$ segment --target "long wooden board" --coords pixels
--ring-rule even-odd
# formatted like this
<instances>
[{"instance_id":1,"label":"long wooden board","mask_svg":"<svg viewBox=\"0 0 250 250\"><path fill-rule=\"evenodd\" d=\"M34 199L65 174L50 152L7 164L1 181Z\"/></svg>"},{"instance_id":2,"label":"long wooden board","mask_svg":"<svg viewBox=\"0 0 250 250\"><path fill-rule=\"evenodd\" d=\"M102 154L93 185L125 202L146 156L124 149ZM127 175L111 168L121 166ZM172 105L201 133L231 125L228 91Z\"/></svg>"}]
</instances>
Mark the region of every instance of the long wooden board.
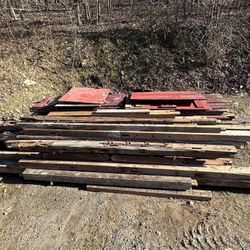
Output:
<instances>
[{"instance_id":1,"label":"long wooden board","mask_svg":"<svg viewBox=\"0 0 250 250\"><path fill-rule=\"evenodd\" d=\"M1 163L0 166L0 173L16 174L22 173L24 169L24 168L18 166L17 162L10 162L5 164Z\"/></svg>"},{"instance_id":2,"label":"long wooden board","mask_svg":"<svg viewBox=\"0 0 250 250\"><path fill-rule=\"evenodd\" d=\"M54 169L57 170L71 170L95 172L118 173L134 174L138 174L158 176L182 176L189 177L193 179L198 179L203 178L210 179L208 178L220 179L239 180L250 181L250 169L244 168L243 169L233 168L225 166L224 168L208 167L179 166L161 165L139 164L112 163L106 162L107 163L93 162L84 162L62 161L58 161L24 160L20 160L19 163L22 168Z\"/></svg>"},{"instance_id":3,"label":"long wooden board","mask_svg":"<svg viewBox=\"0 0 250 250\"><path fill-rule=\"evenodd\" d=\"M18 160L22 158L39 158L40 153L38 152L28 152L12 151L0 151L0 160L6 159L13 160Z\"/></svg>"},{"instance_id":4,"label":"long wooden board","mask_svg":"<svg viewBox=\"0 0 250 250\"><path fill-rule=\"evenodd\" d=\"M56 117L60 116L67 117L67 116L74 117L90 117L94 116L109 117L114 117L141 118L152 118L150 119L159 118L175 118L176 115L180 115L180 112L174 111L176 112L172 111L162 113L149 111L145 110L130 110L134 112L129 112L126 110L119 110L119 112L111 112L109 111L105 112L99 111L101 112L83 111L53 111L48 114L48 116L56 116Z\"/></svg>"},{"instance_id":5,"label":"long wooden board","mask_svg":"<svg viewBox=\"0 0 250 250\"><path fill-rule=\"evenodd\" d=\"M179 156L204 158L209 158L228 157L238 152L234 146L203 145L191 144L184 144L170 143L163 146L153 146L145 144L145 145L121 144L110 143L103 141L72 141L60 140L56 141L52 140L9 140L11 141L6 141L6 145L10 148L17 148L24 151L39 151L48 152L52 151L63 152L75 152L90 153L121 154L144 155L150 155L157 156L155 155L170 156Z\"/></svg>"},{"instance_id":6,"label":"long wooden board","mask_svg":"<svg viewBox=\"0 0 250 250\"><path fill-rule=\"evenodd\" d=\"M123 122L129 123L133 123L160 124L172 124L176 123L177 124L182 123L183 124L189 123L193 123L203 125L214 125L218 123L217 119L213 118L208 118L205 116L189 116L191 117L183 116L178 116L174 118L170 118L166 119L160 118L155 119L147 118L137 118L115 117L97 117L93 116L89 117L77 117L51 116L33 116L29 117L25 117L21 120L28 121L64 121L69 122L94 123L92 122L99 123L125 123Z\"/></svg>"},{"instance_id":7,"label":"long wooden board","mask_svg":"<svg viewBox=\"0 0 250 250\"><path fill-rule=\"evenodd\" d=\"M217 179L207 178L199 178L197 181L199 186L207 186L220 187L229 188L227 187L234 188L239 188L246 189L250 189L250 181L248 180L241 180L227 179L221 178Z\"/></svg>"},{"instance_id":8,"label":"long wooden board","mask_svg":"<svg viewBox=\"0 0 250 250\"><path fill-rule=\"evenodd\" d=\"M45 160L62 160L81 161L92 161L99 162L97 161L103 162L108 161L110 158L108 154L89 154L79 153L61 152L44 152L46 153L41 153L41 158Z\"/></svg>"},{"instance_id":9,"label":"long wooden board","mask_svg":"<svg viewBox=\"0 0 250 250\"><path fill-rule=\"evenodd\" d=\"M86 190L94 192L103 192L123 194L138 195L156 197L168 198L187 199L203 201L207 201L211 200L212 196L212 192L208 191L198 190L175 191L165 190L147 189L137 188L114 187L105 186L102 186L86 185Z\"/></svg>"},{"instance_id":10,"label":"long wooden board","mask_svg":"<svg viewBox=\"0 0 250 250\"><path fill-rule=\"evenodd\" d=\"M28 128L37 129L57 129L80 130L112 130L135 131L166 131L185 132L208 133L218 133L222 131L221 126L210 126L191 124L187 125L177 124L173 125L165 124L129 124L131 123L123 124L118 124L102 123L104 124L96 123L77 123L55 122L41 122L43 123L35 122L19 122L18 125L19 126L26 129Z\"/></svg>"},{"instance_id":11,"label":"long wooden board","mask_svg":"<svg viewBox=\"0 0 250 250\"><path fill-rule=\"evenodd\" d=\"M184 158L185 157L167 157L157 156L137 155L112 155L110 159L114 162L132 163L151 164L158 164L171 165L186 166L184 165L193 166L210 166L208 165L217 166L225 166L232 165L232 159L230 158L226 158L206 159Z\"/></svg>"},{"instance_id":12,"label":"long wooden board","mask_svg":"<svg viewBox=\"0 0 250 250\"><path fill-rule=\"evenodd\" d=\"M191 178L183 177L161 176L124 174L102 173L86 172L70 171L54 170L32 169L25 169L22 175L24 179L33 180L46 181L61 182L82 184L116 186L149 188L158 189L183 190L187 190L192 188L192 182Z\"/></svg>"},{"instance_id":13,"label":"long wooden board","mask_svg":"<svg viewBox=\"0 0 250 250\"><path fill-rule=\"evenodd\" d=\"M226 141L245 142L250 141L250 133L247 131L238 131L232 132L224 131L220 133L197 133L175 132L163 132L153 131L155 132L147 131L135 131L101 130L78 130L56 129L38 129L24 128L23 133L27 135L51 135L60 136L79 137L86 138L91 137L95 138L126 139L126 140L133 139L141 140L164 141L187 141L191 142L200 141Z\"/></svg>"}]
</instances>

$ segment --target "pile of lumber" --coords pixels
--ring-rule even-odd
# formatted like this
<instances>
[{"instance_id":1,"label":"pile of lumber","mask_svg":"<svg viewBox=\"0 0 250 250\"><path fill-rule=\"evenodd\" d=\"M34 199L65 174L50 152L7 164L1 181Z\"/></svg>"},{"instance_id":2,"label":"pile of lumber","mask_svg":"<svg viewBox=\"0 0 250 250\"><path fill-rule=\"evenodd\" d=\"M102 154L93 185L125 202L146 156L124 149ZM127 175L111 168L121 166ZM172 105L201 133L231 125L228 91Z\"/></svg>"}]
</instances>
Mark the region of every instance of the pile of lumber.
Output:
<instances>
[{"instance_id":1,"label":"pile of lumber","mask_svg":"<svg viewBox=\"0 0 250 250\"><path fill-rule=\"evenodd\" d=\"M233 120L216 117L210 117L205 114L185 115L173 108L153 109L142 107L132 108L130 103L122 108L101 107L86 111L85 107L71 110L52 110L46 115L35 115L23 118L19 121L4 121L0 126L1 131L0 172L10 174L18 174L26 180L69 183L85 185L87 190L94 191L146 195L160 197L183 198L202 200L211 200L211 193L207 188L211 189L215 187L232 188L250 188L250 172L247 168L241 169L233 166L233 158L250 140L250 124L238 124ZM211 96L210 104L216 104L215 96ZM207 190L202 190L204 186ZM219 108L219 105L213 107Z\"/></svg>"}]
</instances>

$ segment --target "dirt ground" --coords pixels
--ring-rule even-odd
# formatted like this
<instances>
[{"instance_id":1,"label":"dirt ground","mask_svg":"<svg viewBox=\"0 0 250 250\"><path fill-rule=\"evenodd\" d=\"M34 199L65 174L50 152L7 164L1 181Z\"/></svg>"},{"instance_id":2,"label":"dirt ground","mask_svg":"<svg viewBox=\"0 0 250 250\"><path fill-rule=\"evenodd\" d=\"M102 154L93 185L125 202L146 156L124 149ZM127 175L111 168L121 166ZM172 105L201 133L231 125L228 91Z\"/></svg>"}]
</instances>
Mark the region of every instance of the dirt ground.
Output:
<instances>
[{"instance_id":1,"label":"dirt ground","mask_svg":"<svg viewBox=\"0 0 250 250\"><path fill-rule=\"evenodd\" d=\"M128 195L99 193L88 192L75 187L49 186L29 184L2 184L0 190L4 196L0 206L0 249L249 249L250 243L249 233L250 229L250 198L249 194L219 191L213 192L213 199L209 202L195 202Z\"/></svg>"}]
</instances>

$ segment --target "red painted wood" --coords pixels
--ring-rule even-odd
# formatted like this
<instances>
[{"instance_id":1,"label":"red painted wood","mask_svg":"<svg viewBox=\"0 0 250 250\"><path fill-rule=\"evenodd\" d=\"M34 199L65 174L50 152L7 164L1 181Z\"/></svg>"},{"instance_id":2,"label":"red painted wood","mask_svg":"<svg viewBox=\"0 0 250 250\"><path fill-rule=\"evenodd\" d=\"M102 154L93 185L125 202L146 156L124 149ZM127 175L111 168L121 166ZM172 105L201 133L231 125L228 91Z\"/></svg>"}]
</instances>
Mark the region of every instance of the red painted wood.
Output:
<instances>
[{"instance_id":1,"label":"red painted wood","mask_svg":"<svg viewBox=\"0 0 250 250\"><path fill-rule=\"evenodd\" d=\"M175 100L205 100L206 98L202 95L194 91L178 91L174 92L162 91L157 91L153 92L133 92L130 99L133 101L144 100L160 100L170 100L168 101Z\"/></svg>"},{"instance_id":2,"label":"red painted wood","mask_svg":"<svg viewBox=\"0 0 250 250\"><path fill-rule=\"evenodd\" d=\"M109 94L105 100L105 102L100 106L103 107L107 108L110 107L119 107L124 105L125 99L127 96L123 93L119 93L117 94Z\"/></svg>"},{"instance_id":3,"label":"red painted wood","mask_svg":"<svg viewBox=\"0 0 250 250\"><path fill-rule=\"evenodd\" d=\"M40 110L45 109L49 107L51 107L55 105L57 101L57 98L55 97L47 97L38 102L33 103L30 108L30 109L34 111L36 110Z\"/></svg>"},{"instance_id":4,"label":"red painted wood","mask_svg":"<svg viewBox=\"0 0 250 250\"><path fill-rule=\"evenodd\" d=\"M109 89L102 89L88 88L74 87L63 96L59 99L59 102L68 103L87 103L100 104L104 103L104 102L108 95L110 91Z\"/></svg>"}]
</instances>

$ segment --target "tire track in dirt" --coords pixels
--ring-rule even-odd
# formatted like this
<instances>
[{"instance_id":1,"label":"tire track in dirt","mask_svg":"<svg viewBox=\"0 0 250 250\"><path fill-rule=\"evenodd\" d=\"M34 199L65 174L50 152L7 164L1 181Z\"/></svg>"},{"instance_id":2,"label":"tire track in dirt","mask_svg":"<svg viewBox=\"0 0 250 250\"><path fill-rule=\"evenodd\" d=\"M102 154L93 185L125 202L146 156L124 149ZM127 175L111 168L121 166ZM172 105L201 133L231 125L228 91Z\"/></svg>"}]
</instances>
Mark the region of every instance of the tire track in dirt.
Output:
<instances>
[{"instance_id":1,"label":"tire track in dirt","mask_svg":"<svg viewBox=\"0 0 250 250\"><path fill-rule=\"evenodd\" d=\"M248 249L248 243L244 241L234 234L230 228L229 228L220 220L218 224L218 217L215 221L211 216L208 216L190 229L184 233L184 237L181 241L181 247L184 249L202 249L206 250L207 249L241 249L243 250Z\"/></svg>"}]
</instances>

